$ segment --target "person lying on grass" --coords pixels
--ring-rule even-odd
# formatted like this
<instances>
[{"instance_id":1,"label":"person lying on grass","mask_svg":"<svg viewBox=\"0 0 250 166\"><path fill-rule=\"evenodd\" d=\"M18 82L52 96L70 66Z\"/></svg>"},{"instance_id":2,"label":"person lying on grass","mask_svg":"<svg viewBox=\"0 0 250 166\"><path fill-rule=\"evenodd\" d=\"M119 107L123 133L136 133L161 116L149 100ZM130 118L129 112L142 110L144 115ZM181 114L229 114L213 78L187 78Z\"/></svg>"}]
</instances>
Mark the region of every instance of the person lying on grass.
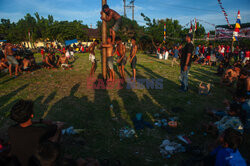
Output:
<instances>
[{"instance_id":1,"label":"person lying on grass","mask_svg":"<svg viewBox=\"0 0 250 166\"><path fill-rule=\"evenodd\" d=\"M17 123L9 127L8 131L9 139L11 146L11 155L22 165L27 165L32 155L35 154L36 149L41 142L49 140L53 142L58 142L61 135L61 131L63 124L58 122L54 123L50 121L45 121L41 119L40 121L36 122L31 120L35 117L34 116L33 101L25 100L20 99L11 109L10 118Z\"/></svg>"},{"instance_id":2,"label":"person lying on grass","mask_svg":"<svg viewBox=\"0 0 250 166\"><path fill-rule=\"evenodd\" d=\"M244 112L241 110L241 106L239 104L235 103L234 103L230 105L230 107L229 111L219 114L217 113L219 112L214 112L218 117L221 116L222 118L218 121L213 123L205 124L204 124L206 132L216 135L219 133L221 133L227 129L227 128L231 127L238 131L242 133L244 132L244 126L243 128L244 120L245 119L246 119Z\"/></svg>"},{"instance_id":3,"label":"person lying on grass","mask_svg":"<svg viewBox=\"0 0 250 166\"><path fill-rule=\"evenodd\" d=\"M239 147L243 140L241 133L240 133L232 128L228 128L220 135L217 141L217 144L219 144L209 155L204 158L203 163L204 166L237 166L235 165L241 166L245 166L247 165L245 160L242 156L239 151Z\"/></svg>"},{"instance_id":4,"label":"person lying on grass","mask_svg":"<svg viewBox=\"0 0 250 166\"><path fill-rule=\"evenodd\" d=\"M70 64L69 66L68 59L65 55L66 54L62 53L61 56L58 61L57 65L58 67L61 63L61 67L66 70L68 69L72 69L71 66Z\"/></svg>"}]
</instances>

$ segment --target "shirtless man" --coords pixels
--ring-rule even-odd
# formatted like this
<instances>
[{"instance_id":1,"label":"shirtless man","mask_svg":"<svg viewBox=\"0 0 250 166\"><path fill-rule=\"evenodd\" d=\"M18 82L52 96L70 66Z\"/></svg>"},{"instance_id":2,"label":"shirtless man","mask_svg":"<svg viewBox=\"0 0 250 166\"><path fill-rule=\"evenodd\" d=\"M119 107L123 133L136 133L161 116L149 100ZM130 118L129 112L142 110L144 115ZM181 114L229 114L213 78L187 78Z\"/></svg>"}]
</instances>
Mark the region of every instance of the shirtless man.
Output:
<instances>
[{"instance_id":1,"label":"shirtless man","mask_svg":"<svg viewBox=\"0 0 250 166\"><path fill-rule=\"evenodd\" d=\"M119 29L122 23L122 17L115 11L109 8L110 7L106 4L104 5L103 6L103 10L101 12L101 19L107 22L111 21L113 18L115 21L115 23L113 27L111 28L110 29L110 36L112 36L112 44L116 43L115 42L116 33ZM103 13L107 14L106 15L106 18L103 17Z\"/></svg>"},{"instance_id":2,"label":"shirtless man","mask_svg":"<svg viewBox=\"0 0 250 166\"><path fill-rule=\"evenodd\" d=\"M23 62L23 71L28 72L30 72L31 62L27 57L24 57L22 64Z\"/></svg>"},{"instance_id":3,"label":"shirtless man","mask_svg":"<svg viewBox=\"0 0 250 166\"><path fill-rule=\"evenodd\" d=\"M57 65L58 67L61 63L61 67L64 69L70 69L71 67L68 63L68 59L63 52L62 54L58 61Z\"/></svg>"},{"instance_id":4,"label":"shirtless man","mask_svg":"<svg viewBox=\"0 0 250 166\"><path fill-rule=\"evenodd\" d=\"M51 53L47 53L49 54L45 57L45 62L48 69L55 68L55 64L53 56Z\"/></svg>"},{"instance_id":5,"label":"shirtless man","mask_svg":"<svg viewBox=\"0 0 250 166\"><path fill-rule=\"evenodd\" d=\"M156 50L156 55L157 53L156 57L158 57L159 56L161 47L163 43L159 44L158 42L156 45L154 41L152 37L151 41L152 39L152 43Z\"/></svg>"},{"instance_id":6,"label":"shirtless man","mask_svg":"<svg viewBox=\"0 0 250 166\"><path fill-rule=\"evenodd\" d=\"M133 72L133 81L136 81L136 67L137 59L136 55L138 47L137 47L136 43L136 39L134 38L131 39L132 45L132 47L130 53L130 60L129 62L131 63L131 67Z\"/></svg>"},{"instance_id":7,"label":"shirtless man","mask_svg":"<svg viewBox=\"0 0 250 166\"><path fill-rule=\"evenodd\" d=\"M11 77L12 75L12 65L15 65L15 76L18 76L18 65L19 65L17 61L13 55L14 55L14 53L12 49L13 46L9 43L7 43L5 49L5 57L8 61L9 65L9 73Z\"/></svg>"},{"instance_id":8,"label":"shirtless man","mask_svg":"<svg viewBox=\"0 0 250 166\"><path fill-rule=\"evenodd\" d=\"M93 76L97 67L97 64L95 56L95 48L99 43L98 39L97 41L96 39L89 47L87 50L89 51L89 60L91 61L92 65L91 69L90 76Z\"/></svg>"},{"instance_id":9,"label":"shirtless man","mask_svg":"<svg viewBox=\"0 0 250 166\"><path fill-rule=\"evenodd\" d=\"M109 74L110 76L108 80L109 81L113 82L115 78L115 73L113 67L113 55L114 57L113 52L112 37L113 36L109 36L107 39L107 44L103 44L102 47L107 48L107 63L109 70Z\"/></svg>"},{"instance_id":10,"label":"shirtless man","mask_svg":"<svg viewBox=\"0 0 250 166\"><path fill-rule=\"evenodd\" d=\"M127 58L125 55L126 51L126 49L122 42L120 37L116 37L115 42L116 40L117 47L114 55L116 54L118 55L118 59L117 62L120 74L122 79L125 80L125 73L124 68L126 64Z\"/></svg>"}]
</instances>

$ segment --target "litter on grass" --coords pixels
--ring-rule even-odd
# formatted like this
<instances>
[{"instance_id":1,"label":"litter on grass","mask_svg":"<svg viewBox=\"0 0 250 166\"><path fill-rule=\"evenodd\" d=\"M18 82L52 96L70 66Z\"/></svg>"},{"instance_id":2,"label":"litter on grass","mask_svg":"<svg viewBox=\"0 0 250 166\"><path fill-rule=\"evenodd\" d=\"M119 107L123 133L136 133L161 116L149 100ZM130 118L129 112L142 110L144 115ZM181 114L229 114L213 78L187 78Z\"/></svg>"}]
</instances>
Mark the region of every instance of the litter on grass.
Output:
<instances>
[{"instance_id":1,"label":"litter on grass","mask_svg":"<svg viewBox=\"0 0 250 166\"><path fill-rule=\"evenodd\" d=\"M172 155L180 152L185 152L185 150L186 152L185 147L182 146L182 145L175 142L172 142L166 139L167 140L163 140L162 144L160 146L160 152L163 157L169 159L167 158L171 158Z\"/></svg>"}]
</instances>

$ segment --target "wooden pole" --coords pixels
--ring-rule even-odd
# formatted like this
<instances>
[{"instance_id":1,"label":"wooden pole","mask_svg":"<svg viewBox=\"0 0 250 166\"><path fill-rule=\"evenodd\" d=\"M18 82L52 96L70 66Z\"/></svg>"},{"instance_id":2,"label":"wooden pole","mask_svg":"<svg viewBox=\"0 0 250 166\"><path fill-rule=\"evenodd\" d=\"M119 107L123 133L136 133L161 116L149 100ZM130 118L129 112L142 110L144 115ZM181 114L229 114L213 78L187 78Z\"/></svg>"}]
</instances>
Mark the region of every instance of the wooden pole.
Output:
<instances>
[{"instance_id":1,"label":"wooden pole","mask_svg":"<svg viewBox=\"0 0 250 166\"><path fill-rule=\"evenodd\" d=\"M107 80L106 79L107 77L107 69L106 60L107 50L106 48L102 48L102 69L103 79ZM105 44L106 44L107 40L106 42L107 36L107 25L106 21L103 20L102 23L102 43ZM102 7L105 4L107 4L107 0L102 0ZM106 18L106 16L103 12L103 17Z\"/></svg>"}]
</instances>

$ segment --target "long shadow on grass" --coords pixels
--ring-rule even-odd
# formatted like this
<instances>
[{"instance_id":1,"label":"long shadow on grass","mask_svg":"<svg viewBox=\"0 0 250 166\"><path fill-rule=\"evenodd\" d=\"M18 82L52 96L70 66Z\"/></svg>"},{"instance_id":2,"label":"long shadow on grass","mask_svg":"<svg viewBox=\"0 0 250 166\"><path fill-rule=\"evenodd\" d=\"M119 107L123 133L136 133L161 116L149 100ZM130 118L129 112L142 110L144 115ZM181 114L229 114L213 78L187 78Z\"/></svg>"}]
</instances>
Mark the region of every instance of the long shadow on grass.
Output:
<instances>
[{"instance_id":1,"label":"long shadow on grass","mask_svg":"<svg viewBox=\"0 0 250 166\"><path fill-rule=\"evenodd\" d=\"M6 95L0 97L0 109L1 107L2 106L10 100L12 100L10 99L18 94L16 93L18 93L27 87L29 84L26 84L22 86Z\"/></svg>"}]
</instances>

